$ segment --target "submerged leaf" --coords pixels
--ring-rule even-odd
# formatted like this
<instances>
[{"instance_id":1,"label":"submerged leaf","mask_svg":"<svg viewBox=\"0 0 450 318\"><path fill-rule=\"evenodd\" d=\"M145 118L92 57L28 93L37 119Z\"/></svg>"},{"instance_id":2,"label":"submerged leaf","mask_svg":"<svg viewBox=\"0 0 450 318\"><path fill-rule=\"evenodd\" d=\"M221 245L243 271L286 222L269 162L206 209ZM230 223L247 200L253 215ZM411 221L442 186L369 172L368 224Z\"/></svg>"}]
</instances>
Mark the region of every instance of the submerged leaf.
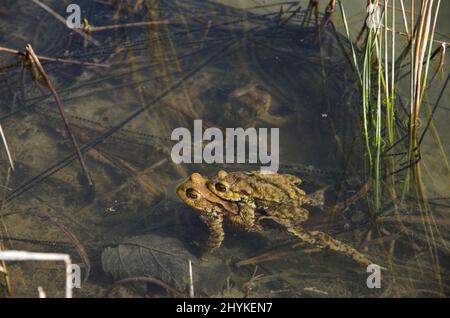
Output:
<instances>
[{"instance_id":1,"label":"submerged leaf","mask_svg":"<svg viewBox=\"0 0 450 318\"><path fill-rule=\"evenodd\" d=\"M208 257L208 261L200 261L192 254L187 250L182 242L172 237L165 237L152 234L138 236L127 239L122 243L115 247L109 247L104 250L102 254L102 266L105 272L109 274L116 280L139 276L148 276L156 278L176 289L183 292L188 286L188 262L190 258L193 263L193 267L194 285L197 290L208 294L218 292L222 288L229 273L224 263L213 256Z\"/></svg>"}]
</instances>

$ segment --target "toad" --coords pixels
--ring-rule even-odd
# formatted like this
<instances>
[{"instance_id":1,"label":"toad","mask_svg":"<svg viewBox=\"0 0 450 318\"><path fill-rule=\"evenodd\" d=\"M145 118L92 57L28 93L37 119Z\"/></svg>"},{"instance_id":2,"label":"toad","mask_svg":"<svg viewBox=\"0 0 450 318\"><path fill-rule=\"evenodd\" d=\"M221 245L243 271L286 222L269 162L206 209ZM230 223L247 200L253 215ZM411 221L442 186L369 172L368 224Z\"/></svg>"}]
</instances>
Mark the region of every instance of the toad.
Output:
<instances>
[{"instance_id":1,"label":"toad","mask_svg":"<svg viewBox=\"0 0 450 318\"><path fill-rule=\"evenodd\" d=\"M260 230L259 221L266 218L271 220L284 227L286 231L305 242L313 245L322 249L330 249L350 257L359 264L366 266L372 263L368 258L352 247L320 231L308 231L302 228L302 224L308 220L309 212L304 206L323 206L323 190L309 196L297 186L301 184L301 179L295 176L287 174L252 172L235 172L229 173L221 171L207 182L208 189L222 199L237 204L241 216L233 219L241 222L237 225L242 228Z\"/></svg>"},{"instance_id":2,"label":"toad","mask_svg":"<svg viewBox=\"0 0 450 318\"><path fill-rule=\"evenodd\" d=\"M219 109L220 115L218 124L225 127L233 126L252 127L258 121L274 126L281 126L291 122L292 117L271 115L270 110L272 103L272 95L260 85L250 81L248 83L237 86L225 86L219 89L213 90L212 96L209 96L208 100L217 100L222 102ZM212 118L219 118L215 112L206 115Z\"/></svg>"}]
</instances>

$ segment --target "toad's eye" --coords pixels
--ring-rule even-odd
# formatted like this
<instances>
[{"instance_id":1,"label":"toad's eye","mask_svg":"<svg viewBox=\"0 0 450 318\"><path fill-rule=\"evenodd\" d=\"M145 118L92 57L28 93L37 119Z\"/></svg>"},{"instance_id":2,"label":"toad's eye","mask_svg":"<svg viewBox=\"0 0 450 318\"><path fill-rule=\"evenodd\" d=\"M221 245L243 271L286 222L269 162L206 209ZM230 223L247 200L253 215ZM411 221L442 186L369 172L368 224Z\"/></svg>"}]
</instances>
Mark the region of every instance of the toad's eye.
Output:
<instances>
[{"instance_id":1,"label":"toad's eye","mask_svg":"<svg viewBox=\"0 0 450 318\"><path fill-rule=\"evenodd\" d=\"M196 190L192 188L190 188L186 190L186 193L187 197L188 197L195 200L199 198L199 196Z\"/></svg>"},{"instance_id":2,"label":"toad's eye","mask_svg":"<svg viewBox=\"0 0 450 318\"><path fill-rule=\"evenodd\" d=\"M225 185L221 183L216 183L215 186L216 190L220 192L226 192L227 189Z\"/></svg>"}]
</instances>

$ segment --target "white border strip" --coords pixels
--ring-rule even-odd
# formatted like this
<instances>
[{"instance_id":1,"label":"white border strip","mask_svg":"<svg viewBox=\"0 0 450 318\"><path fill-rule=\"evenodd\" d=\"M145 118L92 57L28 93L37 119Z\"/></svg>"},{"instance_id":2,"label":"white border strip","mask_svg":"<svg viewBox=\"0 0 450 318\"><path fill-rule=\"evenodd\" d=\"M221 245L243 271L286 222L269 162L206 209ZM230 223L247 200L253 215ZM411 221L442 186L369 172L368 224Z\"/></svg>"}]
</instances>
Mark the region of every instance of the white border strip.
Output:
<instances>
[{"instance_id":1,"label":"white border strip","mask_svg":"<svg viewBox=\"0 0 450 318\"><path fill-rule=\"evenodd\" d=\"M66 273L65 294L65 298L72 298L72 264L70 256L67 254L43 253L38 253L23 251L17 251L11 250L9 251L0 251L0 260L9 261L63 261L65 264Z\"/></svg>"}]
</instances>

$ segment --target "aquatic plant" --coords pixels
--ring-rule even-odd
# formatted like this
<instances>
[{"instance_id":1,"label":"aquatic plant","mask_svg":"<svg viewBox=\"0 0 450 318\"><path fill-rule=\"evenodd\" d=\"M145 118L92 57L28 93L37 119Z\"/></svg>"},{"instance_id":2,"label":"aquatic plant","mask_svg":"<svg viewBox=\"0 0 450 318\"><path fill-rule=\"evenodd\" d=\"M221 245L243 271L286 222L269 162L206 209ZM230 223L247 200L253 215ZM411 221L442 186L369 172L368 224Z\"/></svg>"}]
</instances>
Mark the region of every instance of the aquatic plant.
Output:
<instances>
[{"instance_id":1,"label":"aquatic plant","mask_svg":"<svg viewBox=\"0 0 450 318\"><path fill-rule=\"evenodd\" d=\"M436 245L439 231L428 205L427 194L421 172L421 143L428 129L432 127L433 135L443 162L448 172L448 163L439 136L432 122L434 113L448 82L447 78L432 111L427 103L429 90L434 79L442 67L446 43L434 40L441 1L425 0L410 3L410 11L405 10L404 1L368 0L365 23L356 40L352 40L349 29L343 1L338 1L347 38L351 44L352 59L360 85L362 98L360 105L367 167L368 172L373 181L373 207L373 218L383 214L384 198L389 197L394 209L400 230L404 233L411 233L403 225L399 210L401 206L405 206L406 199L416 198L432 264L437 278L440 282L440 271ZM441 51L441 60L431 80L429 76L432 59L439 55ZM404 30L398 30L396 18L400 15ZM421 117L425 110L426 124L423 128ZM404 86L410 87L405 93ZM409 103L409 109L403 104Z\"/></svg>"}]
</instances>

